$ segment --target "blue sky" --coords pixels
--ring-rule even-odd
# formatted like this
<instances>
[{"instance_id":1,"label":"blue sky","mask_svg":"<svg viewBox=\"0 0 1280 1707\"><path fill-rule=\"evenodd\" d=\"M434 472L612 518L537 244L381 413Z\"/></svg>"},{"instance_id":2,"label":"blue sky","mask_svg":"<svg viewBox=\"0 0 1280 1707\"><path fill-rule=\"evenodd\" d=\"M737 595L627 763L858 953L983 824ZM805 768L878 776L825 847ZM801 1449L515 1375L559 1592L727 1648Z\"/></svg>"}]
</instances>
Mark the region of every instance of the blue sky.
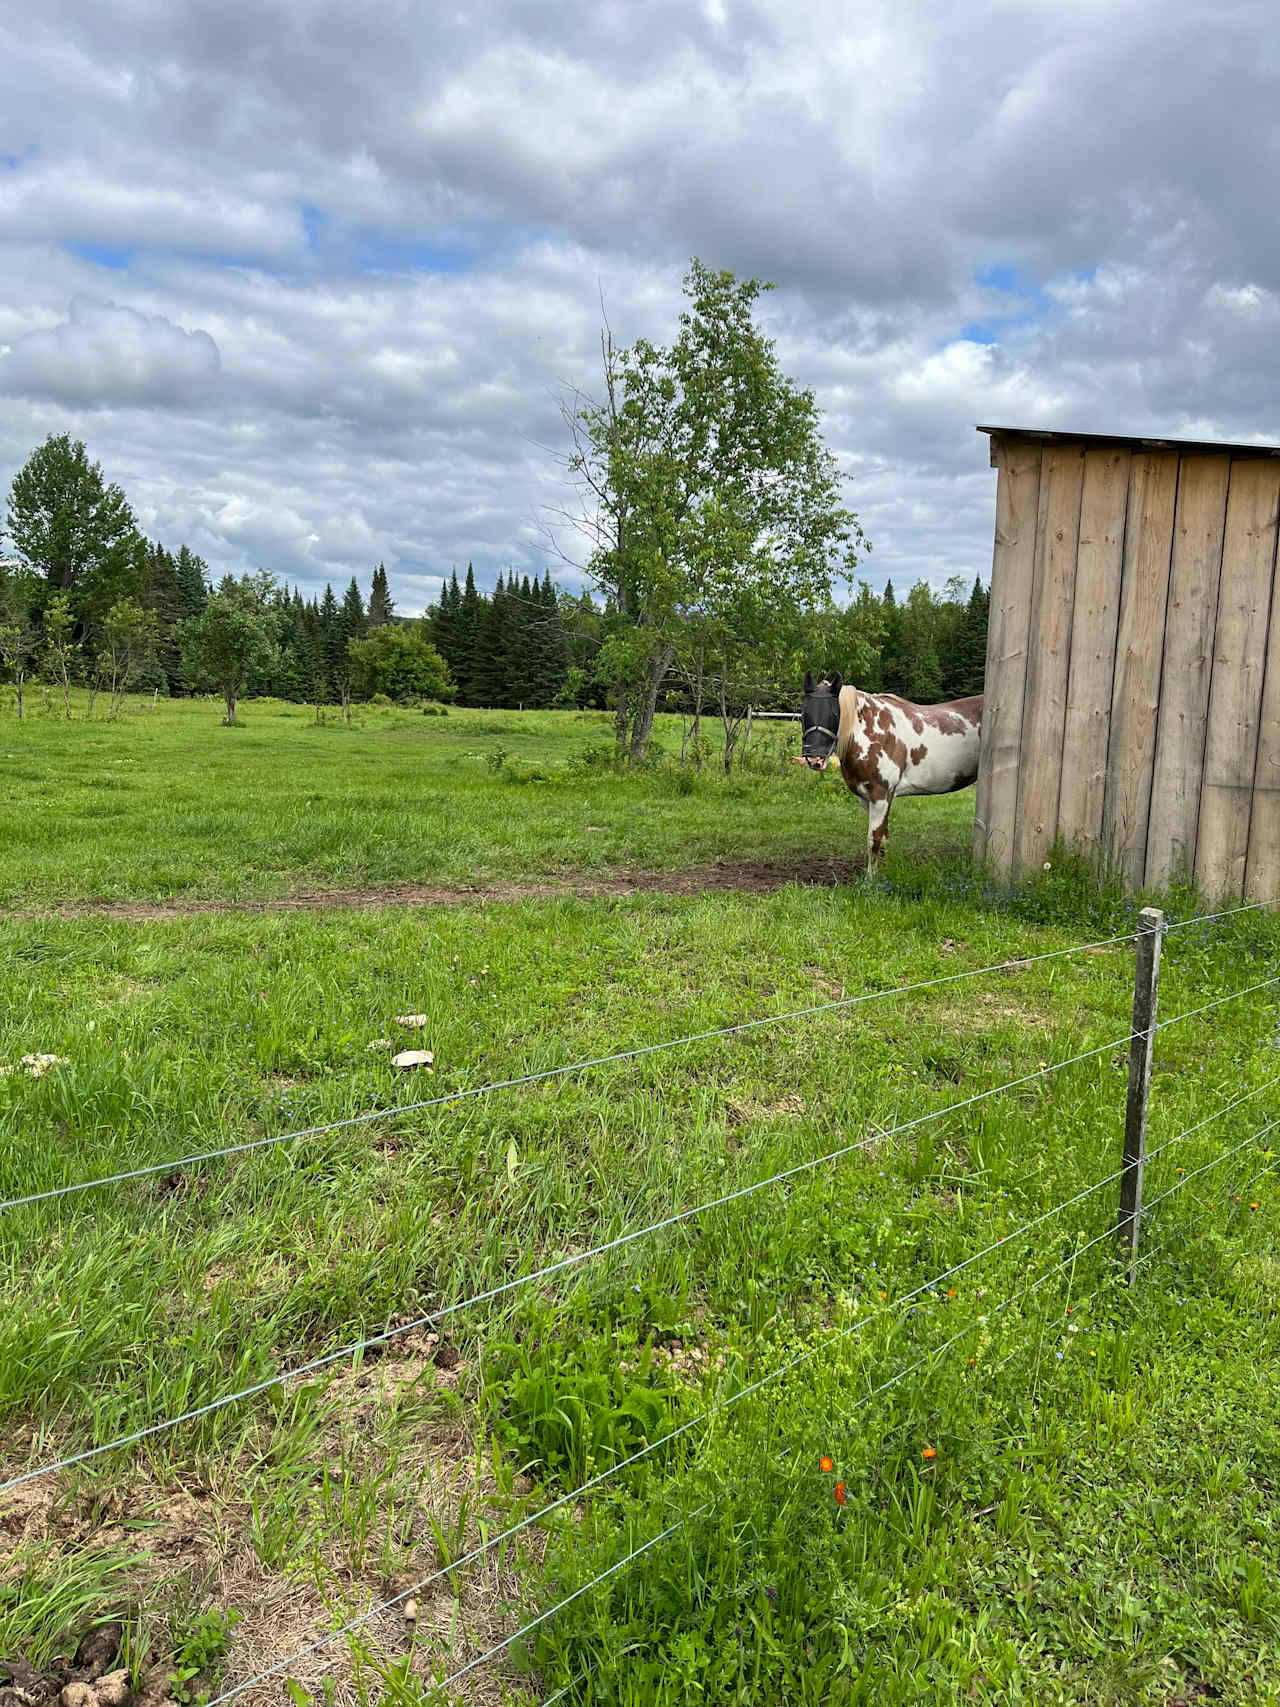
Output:
<instances>
[{"instance_id":1,"label":"blue sky","mask_svg":"<svg viewBox=\"0 0 1280 1707\"><path fill-rule=\"evenodd\" d=\"M1280 243L1272 197L1280 140L1276 35L1262 3L1216 6L1210 40L1198 3L973 6L956 15L922 4L670 3L637 8L500 3L468 17L439 8L333 9L277 0L53 0L0 39L0 484L48 432L72 431L126 489L149 533L200 550L218 572L264 566L312 591L385 562L401 609L421 608L453 565L580 579L585 546L570 524L563 401L596 385L602 301L616 340L672 337L689 257L776 281L764 313L786 368L813 390L873 550L861 569L875 585L987 573L993 521L993 479L975 421L1280 442Z\"/></svg>"}]
</instances>

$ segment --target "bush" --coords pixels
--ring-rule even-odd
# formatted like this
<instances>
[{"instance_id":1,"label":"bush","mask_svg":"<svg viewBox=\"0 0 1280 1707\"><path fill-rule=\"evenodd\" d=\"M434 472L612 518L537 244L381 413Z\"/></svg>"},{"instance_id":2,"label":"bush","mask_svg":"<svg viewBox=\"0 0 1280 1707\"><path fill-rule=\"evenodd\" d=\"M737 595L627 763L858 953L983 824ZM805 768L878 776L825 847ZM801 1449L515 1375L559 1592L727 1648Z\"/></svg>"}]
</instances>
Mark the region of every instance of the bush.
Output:
<instances>
[{"instance_id":1,"label":"bush","mask_svg":"<svg viewBox=\"0 0 1280 1707\"><path fill-rule=\"evenodd\" d=\"M422 700L439 701L451 695L453 690L445 660L416 627L388 624L374 630L366 639L350 639L348 647L352 668L352 686L357 697L366 698L380 693L401 704L411 704Z\"/></svg>"}]
</instances>

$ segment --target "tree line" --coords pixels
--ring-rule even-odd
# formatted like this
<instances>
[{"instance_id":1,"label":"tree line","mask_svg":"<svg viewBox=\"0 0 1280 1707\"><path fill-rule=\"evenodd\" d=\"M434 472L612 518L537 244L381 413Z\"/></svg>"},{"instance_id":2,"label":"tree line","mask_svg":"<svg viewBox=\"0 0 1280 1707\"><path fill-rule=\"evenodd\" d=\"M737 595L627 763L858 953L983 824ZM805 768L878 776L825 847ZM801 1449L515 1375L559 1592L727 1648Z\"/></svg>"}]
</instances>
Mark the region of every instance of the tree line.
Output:
<instances>
[{"instance_id":1,"label":"tree line","mask_svg":"<svg viewBox=\"0 0 1280 1707\"><path fill-rule=\"evenodd\" d=\"M863 580L842 600L868 542L842 497L843 480L821 437L814 397L782 372L774 346L754 322L764 283L710 270L695 260L685 281L686 308L673 344L615 348L607 327L601 341L602 396L572 392L563 410L570 440L564 467L580 502L562 517L587 548L584 592L570 593L543 577L502 573L489 593L453 570L421 619L397 616L383 564L374 568L367 600L354 576L344 593L307 598L263 569L212 584L206 564L184 544L175 552L144 537L126 497L68 434L49 436L12 483L5 524L17 556L0 561L0 657L21 705L25 681L35 672L59 687L69 716L72 684L106 694L113 713L129 687L173 694L218 690L230 722L244 694L343 706L382 694L395 701L450 700L469 706L610 708L619 752L630 763L643 759L657 709L685 715L685 752L702 762L704 717L720 719L727 768L747 708L791 709L806 669L926 703L982 691L988 596L980 581L951 581L940 595L920 581L900 599L891 585L878 594Z\"/></svg>"}]
</instances>

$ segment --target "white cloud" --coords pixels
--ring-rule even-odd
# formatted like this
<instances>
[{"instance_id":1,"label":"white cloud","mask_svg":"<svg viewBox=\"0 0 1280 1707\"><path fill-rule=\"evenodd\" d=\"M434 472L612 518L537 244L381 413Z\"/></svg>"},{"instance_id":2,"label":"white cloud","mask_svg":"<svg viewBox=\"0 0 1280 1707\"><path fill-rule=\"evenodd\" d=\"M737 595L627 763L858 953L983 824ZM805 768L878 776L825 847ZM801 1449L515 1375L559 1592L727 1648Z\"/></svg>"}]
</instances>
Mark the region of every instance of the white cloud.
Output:
<instances>
[{"instance_id":1,"label":"white cloud","mask_svg":"<svg viewBox=\"0 0 1280 1707\"><path fill-rule=\"evenodd\" d=\"M369 12L292 0L50 0L4 43L9 92L0 114L0 346L0 486L47 431L73 430L169 543L186 539L220 570L265 564L311 588L386 561L403 606L429 595L451 564L540 570L539 515L558 500L559 387L593 380L601 286L616 337L670 337L689 255L778 281L764 307L785 365L814 390L871 539L873 579L987 572L993 486L976 420L1280 439L1280 229L1264 186L1280 176L1280 43L1263 0L1140 0L941 9L922 0L875 0L853 12L835 0L544 4L507 0L484 10L392 5Z\"/></svg>"},{"instance_id":2,"label":"white cloud","mask_svg":"<svg viewBox=\"0 0 1280 1707\"><path fill-rule=\"evenodd\" d=\"M0 393L104 410L123 406L160 408L198 404L212 396L219 374L219 352L212 338L203 330L187 332L161 315L147 316L113 303L76 298L64 323L21 336L0 359Z\"/></svg>"}]
</instances>

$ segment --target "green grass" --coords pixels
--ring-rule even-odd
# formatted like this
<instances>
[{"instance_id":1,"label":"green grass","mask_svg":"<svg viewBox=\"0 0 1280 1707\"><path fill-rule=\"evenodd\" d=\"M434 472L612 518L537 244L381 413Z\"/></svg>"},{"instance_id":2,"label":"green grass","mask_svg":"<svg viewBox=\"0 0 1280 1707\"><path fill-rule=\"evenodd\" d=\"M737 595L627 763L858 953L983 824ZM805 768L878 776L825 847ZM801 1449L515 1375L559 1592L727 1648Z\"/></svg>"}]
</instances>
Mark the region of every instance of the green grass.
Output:
<instances>
[{"instance_id":1,"label":"green grass","mask_svg":"<svg viewBox=\"0 0 1280 1707\"><path fill-rule=\"evenodd\" d=\"M429 1683L669 1527L676 1533L556 1615L494 1675L511 1699L620 1702L1173 1702L1205 1683L1230 1702L1280 1701L1280 1525L1275 1498L1280 1204L1272 1089L1152 1161L1147 1198L1187 1181L1152 1212L1139 1287L1118 1286L1103 1245L1068 1260L1115 1217L1113 1184L1020 1238L1016 1228L1118 1167L1127 1068L1119 1048L889 1139L886 1129L1127 1033L1133 952L1123 945L769 1027L431 1110L396 1114L396 1104L769 1014L1012 959L1132 928L1135 906L1061 859L1020 892L995 888L965 863L967 797L900 807L883 883L752 895L559 896L448 907L124 919L18 917L1 925L0 1065L43 1051L67 1064L0 1080L0 1199L374 1110L366 1124L0 1215L0 1477L135 1430L638 1227L867 1139L868 1146L344 1363L0 1499L0 1650L45 1665L96 1620L123 1619L130 1665L175 1673L192 1701L460 1558L473 1545L705 1411L718 1413L504 1547L501 1564L452 1570L425 1595L413 1644L398 1613L296 1672L302 1692L432 1700ZM351 731L253 705L239 734L200 705L136 711L125 723L4 725L3 746L51 785L8 824L2 882L20 907L112 896L273 894L336 883L473 880L836 852L862 838L862 815L822 778L764 773L684 787L666 766L629 778L571 761L600 731L571 717L372 715ZM1152 1147L1280 1072L1271 991L1160 1033L1152 1095ZM1276 924L1248 916L1169 936L1160 998L1166 1018L1273 974ZM403 1012L427 1012L435 1077L403 1077L375 1049ZM80 816L111 756L137 758L138 787L111 817ZM990 1244L991 1254L909 1304L903 1295ZM797 1367L736 1403L735 1394L799 1356ZM307 826L304 800L322 792L324 834Z\"/></svg>"},{"instance_id":2,"label":"green grass","mask_svg":"<svg viewBox=\"0 0 1280 1707\"><path fill-rule=\"evenodd\" d=\"M866 819L855 816L838 780L779 764L781 746L798 749L793 726L758 725L750 754L755 769L728 782L656 764L642 793L610 768L612 724L605 714L452 711L448 717L358 706L349 726L334 712L319 726L311 709L270 701L246 703L241 728L223 729L212 701L132 702L117 723L66 721L52 714L0 720L0 906L26 906L89 899L281 897L300 890L396 882L488 883L625 866L668 868L724 858L752 858L765 846L777 856L862 854ZM958 847L968 841L972 807L962 799L941 819L943 842ZM679 720L659 717L653 757L679 755Z\"/></svg>"}]
</instances>

